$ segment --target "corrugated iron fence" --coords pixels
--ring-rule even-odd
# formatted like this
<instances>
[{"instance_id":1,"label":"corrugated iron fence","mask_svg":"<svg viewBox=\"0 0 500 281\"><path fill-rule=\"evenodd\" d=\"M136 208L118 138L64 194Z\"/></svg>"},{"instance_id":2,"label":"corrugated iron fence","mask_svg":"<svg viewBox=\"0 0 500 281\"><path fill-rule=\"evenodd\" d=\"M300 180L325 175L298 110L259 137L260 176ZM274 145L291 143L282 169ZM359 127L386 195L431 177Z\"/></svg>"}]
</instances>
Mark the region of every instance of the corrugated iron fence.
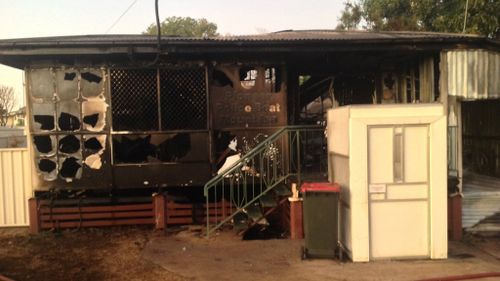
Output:
<instances>
[{"instance_id":1,"label":"corrugated iron fence","mask_svg":"<svg viewBox=\"0 0 500 281\"><path fill-rule=\"evenodd\" d=\"M0 149L0 227L29 226L28 209L28 199L32 196L31 165L29 153L27 148L14 148L10 149Z\"/></svg>"}]
</instances>

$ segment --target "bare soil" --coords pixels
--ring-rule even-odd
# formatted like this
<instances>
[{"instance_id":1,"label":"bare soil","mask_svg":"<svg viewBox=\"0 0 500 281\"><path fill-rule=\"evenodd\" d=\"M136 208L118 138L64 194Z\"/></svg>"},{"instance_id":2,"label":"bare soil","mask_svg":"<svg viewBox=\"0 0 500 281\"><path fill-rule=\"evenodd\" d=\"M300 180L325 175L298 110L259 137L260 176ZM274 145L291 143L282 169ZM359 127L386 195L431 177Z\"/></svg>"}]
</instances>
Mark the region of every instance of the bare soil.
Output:
<instances>
[{"instance_id":1,"label":"bare soil","mask_svg":"<svg viewBox=\"0 0 500 281\"><path fill-rule=\"evenodd\" d=\"M153 232L150 227L145 228L131 227L113 228L70 230L59 232L46 232L36 235L29 235L26 229L0 229L0 274L17 281L26 280L49 280L53 281L66 280L167 280L178 281L186 279L174 274L147 260L142 258L142 250L151 237L162 234Z\"/></svg>"}]
</instances>

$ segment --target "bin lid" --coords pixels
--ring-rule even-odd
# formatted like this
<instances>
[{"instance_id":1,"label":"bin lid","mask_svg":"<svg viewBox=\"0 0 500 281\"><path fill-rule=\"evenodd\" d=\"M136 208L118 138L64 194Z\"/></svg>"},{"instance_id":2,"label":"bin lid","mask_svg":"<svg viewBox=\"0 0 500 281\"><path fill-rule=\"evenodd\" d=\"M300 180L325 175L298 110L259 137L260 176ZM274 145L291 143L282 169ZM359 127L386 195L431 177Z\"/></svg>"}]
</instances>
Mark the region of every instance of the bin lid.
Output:
<instances>
[{"instance_id":1,"label":"bin lid","mask_svg":"<svg viewBox=\"0 0 500 281\"><path fill-rule=\"evenodd\" d=\"M335 183L323 182L304 182L301 186L301 191L302 193L307 192L340 192L340 188L339 184Z\"/></svg>"}]
</instances>

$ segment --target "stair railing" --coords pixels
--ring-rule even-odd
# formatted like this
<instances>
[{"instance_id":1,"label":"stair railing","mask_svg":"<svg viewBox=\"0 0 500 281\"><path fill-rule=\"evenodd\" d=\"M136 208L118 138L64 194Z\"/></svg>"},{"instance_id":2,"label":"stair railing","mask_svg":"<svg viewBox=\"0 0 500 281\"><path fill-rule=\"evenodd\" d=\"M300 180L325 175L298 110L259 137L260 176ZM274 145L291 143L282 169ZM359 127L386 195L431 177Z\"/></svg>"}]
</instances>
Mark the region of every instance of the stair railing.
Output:
<instances>
[{"instance_id":1,"label":"stair railing","mask_svg":"<svg viewBox=\"0 0 500 281\"><path fill-rule=\"evenodd\" d=\"M229 167L207 182L204 187L204 195L206 199L206 237L232 220L236 220L238 214L245 213L245 209L280 184L285 184L289 181L294 181L300 186L304 173L315 174L325 177L327 173L326 160L327 156L326 149L326 143L323 126L288 126L280 129L257 145Z\"/></svg>"}]
</instances>

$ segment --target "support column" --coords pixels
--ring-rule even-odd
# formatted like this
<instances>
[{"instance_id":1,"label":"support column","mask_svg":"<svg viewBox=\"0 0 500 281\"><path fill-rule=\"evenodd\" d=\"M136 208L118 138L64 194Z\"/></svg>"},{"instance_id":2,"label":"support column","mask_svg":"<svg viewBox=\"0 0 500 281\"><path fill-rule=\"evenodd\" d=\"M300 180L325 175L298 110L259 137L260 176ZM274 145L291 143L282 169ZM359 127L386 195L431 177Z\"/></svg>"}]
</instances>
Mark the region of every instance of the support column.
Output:
<instances>
[{"instance_id":1,"label":"support column","mask_svg":"<svg viewBox=\"0 0 500 281\"><path fill-rule=\"evenodd\" d=\"M29 232L32 234L38 234L41 230L39 213L38 206L38 200L35 198L31 198L28 200L29 212Z\"/></svg>"},{"instance_id":2,"label":"support column","mask_svg":"<svg viewBox=\"0 0 500 281\"><path fill-rule=\"evenodd\" d=\"M157 194L153 195L153 205L155 221L155 229L161 230L166 228L166 203L165 196L162 194Z\"/></svg>"}]
</instances>

